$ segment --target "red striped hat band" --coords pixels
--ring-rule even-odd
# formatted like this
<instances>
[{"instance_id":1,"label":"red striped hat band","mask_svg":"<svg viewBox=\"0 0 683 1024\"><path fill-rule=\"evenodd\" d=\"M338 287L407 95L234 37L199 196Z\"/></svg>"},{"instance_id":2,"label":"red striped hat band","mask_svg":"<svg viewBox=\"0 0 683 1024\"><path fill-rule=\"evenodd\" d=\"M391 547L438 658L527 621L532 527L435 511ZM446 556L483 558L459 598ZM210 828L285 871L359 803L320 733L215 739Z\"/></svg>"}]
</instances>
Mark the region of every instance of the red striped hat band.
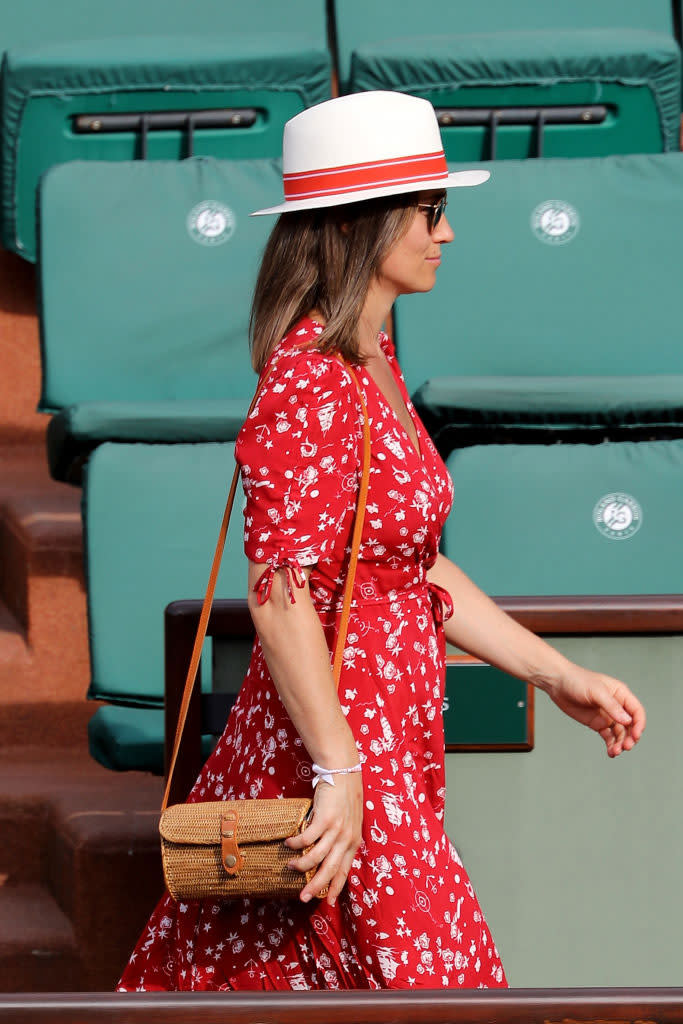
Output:
<instances>
[{"instance_id":1,"label":"red striped hat band","mask_svg":"<svg viewBox=\"0 0 683 1024\"><path fill-rule=\"evenodd\" d=\"M283 174L285 198L290 201L308 199L323 196L339 195L366 190L405 184L417 184L437 178L447 178L448 172L444 151L433 153L333 167L316 170Z\"/></svg>"}]
</instances>

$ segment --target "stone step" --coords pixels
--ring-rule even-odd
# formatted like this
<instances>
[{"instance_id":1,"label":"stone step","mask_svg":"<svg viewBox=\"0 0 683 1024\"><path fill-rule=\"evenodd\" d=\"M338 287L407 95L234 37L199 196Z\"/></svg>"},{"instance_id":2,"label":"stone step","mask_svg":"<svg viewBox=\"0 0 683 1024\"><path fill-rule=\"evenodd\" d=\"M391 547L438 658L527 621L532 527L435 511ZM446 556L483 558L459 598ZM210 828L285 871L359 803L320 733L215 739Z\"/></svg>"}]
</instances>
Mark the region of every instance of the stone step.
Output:
<instances>
[{"instance_id":1,"label":"stone step","mask_svg":"<svg viewBox=\"0 0 683 1024\"><path fill-rule=\"evenodd\" d=\"M0 992L35 992L78 991L81 987L80 959L73 927L71 923L45 888L36 884L22 884L14 886L7 884L0 886Z\"/></svg>"},{"instance_id":2,"label":"stone step","mask_svg":"<svg viewBox=\"0 0 683 1024\"><path fill-rule=\"evenodd\" d=\"M0 548L3 558L0 580L3 598L28 635L29 642L34 646L42 624L31 605L40 599L40 595L33 592L33 586L42 579L60 580L74 580L82 586L82 535L79 492L48 480L40 478L34 482L34 489L5 496L0 511Z\"/></svg>"},{"instance_id":3,"label":"stone step","mask_svg":"<svg viewBox=\"0 0 683 1024\"><path fill-rule=\"evenodd\" d=\"M0 407L2 414L0 425L0 446L41 446L48 418L35 412L41 385L39 329L36 311L36 267L19 258L14 254L0 250L0 338L2 350L0 381Z\"/></svg>"},{"instance_id":4,"label":"stone step","mask_svg":"<svg viewBox=\"0 0 683 1024\"><path fill-rule=\"evenodd\" d=\"M5 875L5 889L20 888L30 879L43 886L70 923L79 957L79 988L88 991L112 991L149 914L163 890L158 837L158 818L163 780L143 773L111 773L91 760L86 750L34 748L7 748L0 751L0 822L6 853L0 853L0 875ZM12 939L12 924L8 917L0 934ZM27 983L27 965L21 978Z\"/></svg>"},{"instance_id":5,"label":"stone step","mask_svg":"<svg viewBox=\"0 0 683 1024\"><path fill-rule=\"evenodd\" d=\"M41 884L46 876L46 863L49 832L48 807L41 795L29 796L24 799L2 795L0 797L0 835L2 839L0 846L0 884L13 886L30 883Z\"/></svg>"},{"instance_id":6,"label":"stone step","mask_svg":"<svg viewBox=\"0 0 683 1024\"><path fill-rule=\"evenodd\" d=\"M0 631L0 707L18 704L65 704L85 701L89 678L86 605L82 561L82 534L79 490L49 479L43 450L25 449L0 449Z\"/></svg>"},{"instance_id":7,"label":"stone step","mask_svg":"<svg viewBox=\"0 0 683 1024\"><path fill-rule=\"evenodd\" d=\"M31 657L23 630L19 621L11 612L4 602L0 599L0 665L8 669L20 670L31 663Z\"/></svg>"}]
</instances>

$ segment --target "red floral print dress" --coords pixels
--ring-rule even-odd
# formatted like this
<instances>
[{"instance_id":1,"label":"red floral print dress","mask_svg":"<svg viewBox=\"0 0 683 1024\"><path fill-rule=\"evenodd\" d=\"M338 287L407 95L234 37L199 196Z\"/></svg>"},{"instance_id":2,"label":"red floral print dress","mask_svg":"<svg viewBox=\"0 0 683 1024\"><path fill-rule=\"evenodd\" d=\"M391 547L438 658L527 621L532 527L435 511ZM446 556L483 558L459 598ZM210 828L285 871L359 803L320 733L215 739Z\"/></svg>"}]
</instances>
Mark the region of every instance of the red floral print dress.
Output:
<instances>
[{"instance_id":1,"label":"red floral print dress","mask_svg":"<svg viewBox=\"0 0 683 1024\"><path fill-rule=\"evenodd\" d=\"M336 907L317 901L175 901L166 894L153 913L121 978L119 991L186 990L506 987L499 957L459 855L443 831L445 786L443 722L444 652L443 618L453 612L449 596L426 579L436 557L441 530L452 504L452 485L446 469L412 407L389 338L379 338L419 435L419 453L368 373L357 367L371 422L372 453L369 494L339 693L340 702L355 737L363 767L364 806L363 839ZM284 567L295 600L300 566L315 565L310 577L311 592L332 652L340 608L360 471L362 416L355 383L341 361L309 348L322 328L306 318L283 341L274 355L275 367L236 444L246 495L244 547L250 560L269 565L260 582L260 600L267 600L275 570ZM312 763L280 700L257 640L247 676L223 734L189 797L192 801L310 795Z\"/></svg>"}]
</instances>

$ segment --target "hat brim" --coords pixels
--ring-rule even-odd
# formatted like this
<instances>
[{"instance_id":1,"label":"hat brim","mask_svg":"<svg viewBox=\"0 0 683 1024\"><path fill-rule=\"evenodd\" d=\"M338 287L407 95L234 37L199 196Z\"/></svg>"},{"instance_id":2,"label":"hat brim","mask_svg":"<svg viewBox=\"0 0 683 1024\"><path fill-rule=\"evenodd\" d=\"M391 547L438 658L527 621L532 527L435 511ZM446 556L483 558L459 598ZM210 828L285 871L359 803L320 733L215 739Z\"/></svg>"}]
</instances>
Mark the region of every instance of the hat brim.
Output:
<instances>
[{"instance_id":1,"label":"hat brim","mask_svg":"<svg viewBox=\"0 0 683 1024\"><path fill-rule=\"evenodd\" d=\"M490 171L481 169L472 169L449 173L446 179L442 177L428 181L422 181L417 188L414 183L388 186L339 195L318 196L314 198L294 201L286 201L276 206L251 212L250 216L263 216L338 206L381 197L448 188L475 186L486 182L490 177Z\"/></svg>"}]
</instances>

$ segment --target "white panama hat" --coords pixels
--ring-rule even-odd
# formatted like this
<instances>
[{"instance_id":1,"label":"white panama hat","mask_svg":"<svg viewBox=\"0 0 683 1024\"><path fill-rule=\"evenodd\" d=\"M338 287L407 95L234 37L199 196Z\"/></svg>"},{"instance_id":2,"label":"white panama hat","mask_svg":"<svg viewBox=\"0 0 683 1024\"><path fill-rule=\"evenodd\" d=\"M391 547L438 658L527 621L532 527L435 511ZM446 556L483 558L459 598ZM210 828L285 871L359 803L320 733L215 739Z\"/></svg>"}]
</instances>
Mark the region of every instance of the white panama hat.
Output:
<instances>
[{"instance_id":1,"label":"white panama hat","mask_svg":"<svg viewBox=\"0 0 683 1024\"><path fill-rule=\"evenodd\" d=\"M475 169L449 173L435 111L429 101L398 92L368 91L332 99L304 110L285 124L283 138L283 181L285 201L274 207L254 211L253 216L275 214L342 205L367 199L419 191L478 185L489 179L490 171Z\"/></svg>"}]
</instances>

